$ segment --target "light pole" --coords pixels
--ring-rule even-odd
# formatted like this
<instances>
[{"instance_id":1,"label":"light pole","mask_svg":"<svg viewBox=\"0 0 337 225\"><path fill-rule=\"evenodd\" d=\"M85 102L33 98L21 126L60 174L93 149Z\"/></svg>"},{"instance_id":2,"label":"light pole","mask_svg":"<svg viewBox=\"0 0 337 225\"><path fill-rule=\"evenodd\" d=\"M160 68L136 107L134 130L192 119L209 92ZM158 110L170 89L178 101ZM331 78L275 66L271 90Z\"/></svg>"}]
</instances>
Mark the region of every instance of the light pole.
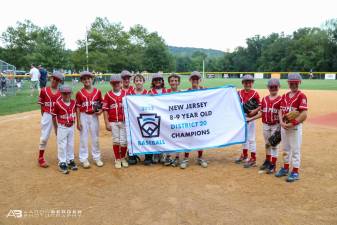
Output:
<instances>
[{"instance_id":1,"label":"light pole","mask_svg":"<svg viewBox=\"0 0 337 225\"><path fill-rule=\"evenodd\" d=\"M88 29L86 26L86 66L87 66L86 70L89 71L88 62Z\"/></svg>"}]
</instances>

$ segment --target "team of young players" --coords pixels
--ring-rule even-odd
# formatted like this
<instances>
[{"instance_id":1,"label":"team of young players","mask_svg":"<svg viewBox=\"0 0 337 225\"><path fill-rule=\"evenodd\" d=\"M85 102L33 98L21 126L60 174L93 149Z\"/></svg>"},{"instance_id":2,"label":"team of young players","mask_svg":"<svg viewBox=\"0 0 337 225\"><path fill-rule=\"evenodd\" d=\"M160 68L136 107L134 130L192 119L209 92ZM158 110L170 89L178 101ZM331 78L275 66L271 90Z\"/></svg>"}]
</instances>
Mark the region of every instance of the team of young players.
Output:
<instances>
[{"instance_id":1,"label":"team of young players","mask_svg":"<svg viewBox=\"0 0 337 225\"><path fill-rule=\"evenodd\" d=\"M83 168L90 168L88 157L88 136L91 136L92 157L98 167L103 166L99 144L99 116L103 113L106 129L112 133L113 147L115 158L115 168L127 167L131 164L136 164L139 158L135 156L127 156L127 143L122 100L125 95L152 95L179 92L180 76L172 73L168 78L170 89L165 88L163 76L158 73L153 76L150 90L144 89L145 78L140 74L133 76L134 87L130 85L131 73L125 70L119 75L112 75L110 81L112 88L103 98L100 90L94 88L92 84L94 76L91 72L84 72L79 75L84 87L76 93L76 101L71 99L72 89L64 84L58 89L59 84L63 79L63 74L56 72L52 74L50 86L42 89L39 98L39 103L41 107L41 133L38 164L42 167L49 167L44 158L44 153L53 125L57 137L59 168L61 172L67 174L71 170L78 170L77 166L74 160L74 124L77 119L77 128L80 132L80 139L79 160ZM242 155L234 161L238 164L244 163L244 168L256 167L255 119L262 118L263 128L263 135L265 140L266 158L260 169L266 170L268 174L274 173L276 177L287 176L287 181L291 182L299 179L299 173L301 149L302 123L307 117L307 98L299 89L302 77L297 73L292 73L287 76L290 91L282 96L277 95L280 85L279 79L271 78L267 85L270 94L264 97L261 102L258 92L253 89L254 79L252 75L244 75L242 81L243 89L238 92L242 105L254 97L260 103L260 107L251 111L246 115L247 125L247 142L243 144ZM182 161L177 153L174 158L170 154L160 155L145 154L144 164L148 165L161 162L165 165L179 166L184 170L188 165L189 152L185 152ZM276 173L276 164L278 153L278 147L269 146L268 139L277 129L281 130L284 166ZM200 72L194 71L189 78L192 86L188 90L202 89ZM300 111L299 117L288 123L283 122L283 116L291 111ZM197 163L205 169L208 165L207 161L203 159L203 151L199 150ZM288 172L291 163L293 168L291 173ZM95 107L102 103L102 107Z\"/></svg>"}]
</instances>

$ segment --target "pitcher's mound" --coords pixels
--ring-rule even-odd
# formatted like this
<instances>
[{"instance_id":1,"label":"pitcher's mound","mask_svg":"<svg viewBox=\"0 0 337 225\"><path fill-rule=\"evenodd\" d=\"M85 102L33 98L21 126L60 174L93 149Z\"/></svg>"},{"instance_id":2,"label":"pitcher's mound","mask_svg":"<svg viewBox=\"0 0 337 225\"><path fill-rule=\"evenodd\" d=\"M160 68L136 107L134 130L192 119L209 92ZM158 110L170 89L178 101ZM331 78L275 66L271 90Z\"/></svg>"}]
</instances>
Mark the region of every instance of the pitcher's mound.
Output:
<instances>
[{"instance_id":1,"label":"pitcher's mound","mask_svg":"<svg viewBox=\"0 0 337 225\"><path fill-rule=\"evenodd\" d=\"M309 119L309 122L312 123L320 125L328 126L337 128L337 112L328 114L325 115L319 116L312 118Z\"/></svg>"}]
</instances>

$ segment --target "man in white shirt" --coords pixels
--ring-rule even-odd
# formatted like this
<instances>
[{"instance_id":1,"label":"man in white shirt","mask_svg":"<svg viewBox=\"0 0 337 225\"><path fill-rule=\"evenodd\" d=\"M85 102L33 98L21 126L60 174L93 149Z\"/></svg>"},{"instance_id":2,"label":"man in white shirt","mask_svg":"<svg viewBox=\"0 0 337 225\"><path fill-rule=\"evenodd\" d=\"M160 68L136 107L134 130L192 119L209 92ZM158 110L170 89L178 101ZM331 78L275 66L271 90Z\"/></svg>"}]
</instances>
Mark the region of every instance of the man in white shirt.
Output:
<instances>
[{"instance_id":1,"label":"man in white shirt","mask_svg":"<svg viewBox=\"0 0 337 225\"><path fill-rule=\"evenodd\" d=\"M39 93L40 91L40 87L39 85L40 73L39 71L32 63L30 72L31 82L31 95L32 97L34 93L34 89L37 89Z\"/></svg>"}]
</instances>

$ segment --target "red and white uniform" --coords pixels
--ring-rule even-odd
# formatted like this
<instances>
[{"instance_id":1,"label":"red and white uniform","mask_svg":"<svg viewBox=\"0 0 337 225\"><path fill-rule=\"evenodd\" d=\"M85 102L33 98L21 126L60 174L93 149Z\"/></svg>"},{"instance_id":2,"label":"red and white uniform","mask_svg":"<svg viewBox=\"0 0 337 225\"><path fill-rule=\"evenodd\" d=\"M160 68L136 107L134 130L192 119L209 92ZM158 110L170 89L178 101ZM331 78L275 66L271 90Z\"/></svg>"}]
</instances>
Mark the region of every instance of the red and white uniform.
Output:
<instances>
[{"instance_id":1,"label":"red and white uniform","mask_svg":"<svg viewBox=\"0 0 337 225\"><path fill-rule=\"evenodd\" d=\"M138 93L137 94L135 89L131 89L133 90L129 90L127 93L127 95L137 95ZM141 94L140 92L140 95L144 95L148 94L148 91L145 89L144 88Z\"/></svg>"},{"instance_id":2,"label":"red and white uniform","mask_svg":"<svg viewBox=\"0 0 337 225\"><path fill-rule=\"evenodd\" d=\"M41 125L41 131L39 147L40 150L45 150L51 131L53 127L52 116L51 114L54 108L54 105L57 100L61 98L60 92L57 90L54 94L49 86L41 89L38 101L38 105L40 103L43 114L41 118L40 127Z\"/></svg>"},{"instance_id":3,"label":"red and white uniform","mask_svg":"<svg viewBox=\"0 0 337 225\"><path fill-rule=\"evenodd\" d=\"M122 88L122 90L123 90L127 93L133 91L134 89L134 87L130 85L129 87L125 89L126 88Z\"/></svg>"},{"instance_id":4,"label":"red and white uniform","mask_svg":"<svg viewBox=\"0 0 337 225\"><path fill-rule=\"evenodd\" d=\"M246 143L243 144L243 149L246 150L250 151L255 158L256 148L256 132L255 121L249 121L251 122L247 123L247 139ZM255 98L260 105L260 97L257 91L252 89L248 91L247 91L244 89L241 90L237 92L240 98L241 103L243 104L252 99Z\"/></svg>"},{"instance_id":5,"label":"red and white uniform","mask_svg":"<svg viewBox=\"0 0 337 225\"><path fill-rule=\"evenodd\" d=\"M148 93L150 95L164 94L168 92L167 91L165 88L159 89L158 89L153 88L149 90ZM160 90L162 91L159 91Z\"/></svg>"},{"instance_id":6,"label":"red and white uniform","mask_svg":"<svg viewBox=\"0 0 337 225\"><path fill-rule=\"evenodd\" d=\"M281 135L282 141L281 141L283 149L285 153L283 158L285 166L289 166L290 163L292 163L293 168L299 168L300 166L301 155L302 133L302 123L288 129L281 128ZM283 116L284 115L291 111L297 111L301 112L307 110L308 110L307 101L307 97L301 91L297 91L292 97L290 97L291 91L283 95L280 108Z\"/></svg>"},{"instance_id":7,"label":"red and white uniform","mask_svg":"<svg viewBox=\"0 0 337 225\"><path fill-rule=\"evenodd\" d=\"M126 146L127 144L126 137L126 133L124 113L123 107L122 100L126 95L127 94L125 90L121 90L119 93L115 93L112 91L107 92L104 98L103 103L103 110L107 112L108 114L108 119L110 123L112 131L113 143L115 145Z\"/></svg>"},{"instance_id":8,"label":"red and white uniform","mask_svg":"<svg viewBox=\"0 0 337 225\"><path fill-rule=\"evenodd\" d=\"M80 162L87 161L89 154L89 146L88 148L89 132L91 136L92 158L95 160L101 160L101 155L99 145L99 122L98 115L95 114L93 105L96 103L102 103L103 102L101 91L95 88L89 93L84 87L76 94L76 105L80 110L80 119L82 127L80 134L79 158Z\"/></svg>"},{"instance_id":9,"label":"red and white uniform","mask_svg":"<svg viewBox=\"0 0 337 225\"><path fill-rule=\"evenodd\" d=\"M261 105L262 120L263 126L263 134L266 145L266 153L267 157L271 157L276 158L278 157L278 146L272 147L268 145L268 140L273 133L280 129L279 119L279 115L278 115L282 98L281 96L278 96L272 99L270 96L265 96L267 97L262 98ZM275 159L270 158L275 162L276 162L276 159Z\"/></svg>"},{"instance_id":10,"label":"red and white uniform","mask_svg":"<svg viewBox=\"0 0 337 225\"><path fill-rule=\"evenodd\" d=\"M61 99L56 102L54 107L53 114L56 119L58 125L57 132L58 157L59 163L65 162L69 163L70 160L74 160L74 134L75 112L76 104L75 100L71 100L68 104Z\"/></svg>"}]
</instances>

